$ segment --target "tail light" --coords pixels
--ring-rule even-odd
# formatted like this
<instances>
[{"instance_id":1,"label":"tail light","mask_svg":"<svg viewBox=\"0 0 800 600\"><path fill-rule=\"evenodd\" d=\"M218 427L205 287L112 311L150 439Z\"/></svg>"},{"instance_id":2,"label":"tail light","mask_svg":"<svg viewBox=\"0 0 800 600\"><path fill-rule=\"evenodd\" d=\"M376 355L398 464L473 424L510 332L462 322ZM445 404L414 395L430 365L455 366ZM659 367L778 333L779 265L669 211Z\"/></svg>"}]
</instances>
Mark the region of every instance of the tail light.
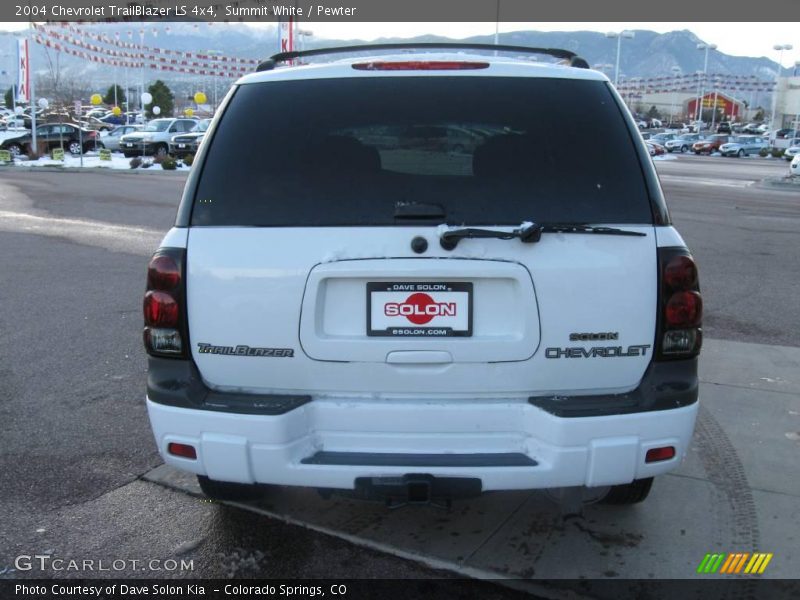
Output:
<instances>
[{"instance_id":1,"label":"tail light","mask_svg":"<svg viewBox=\"0 0 800 600\"><path fill-rule=\"evenodd\" d=\"M647 451L645 461L647 463L659 462L669 460L675 457L676 453L674 446L666 446L668 447L652 448Z\"/></svg>"},{"instance_id":2,"label":"tail light","mask_svg":"<svg viewBox=\"0 0 800 600\"><path fill-rule=\"evenodd\" d=\"M196 459L197 457L196 449L191 445L173 442L168 443L168 453L175 456L188 459Z\"/></svg>"},{"instance_id":3,"label":"tail light","mask_svg":"<svg viewBox=\"0 0 800 600\"><path fill-rule=\"evenodd\" d=\"M148 355L181 358L187 357L188 338L186 333L185 286L183 271L185 250L178 248L162 248L155 253L148 266L147 275L147 286L143 303L144 325L144 344Z\"/></svg>"},{"instance_id":4,"label":"tail light","mask_svg":"<svg viewBox=\"0 0 800 600\"><path fill-rule=\"evenodd\" d=\"M659 268L659 286L658 323L656 335L656 359L663 360L692 358L699 354L702 343L702 319L703 303L699 291L698 272L695 262L687 250L683 248L660 248L658 252Z\"/></svg>"}]
</instances>

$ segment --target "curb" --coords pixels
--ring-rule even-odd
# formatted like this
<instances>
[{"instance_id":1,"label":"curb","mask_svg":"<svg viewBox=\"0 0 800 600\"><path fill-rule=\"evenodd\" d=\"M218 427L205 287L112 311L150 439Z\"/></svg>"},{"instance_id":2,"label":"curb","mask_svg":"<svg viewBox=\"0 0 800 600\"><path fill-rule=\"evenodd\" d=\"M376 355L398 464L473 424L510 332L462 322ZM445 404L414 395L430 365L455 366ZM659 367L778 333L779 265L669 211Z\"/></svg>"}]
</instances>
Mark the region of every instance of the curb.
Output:
<instances>
[{"instance_id":1,"label":"curb","mask_svg":"<svg viewBox=\"0 0 800 600\"><path fill-rule=\"evenodd\" d=\"M126 174L137 174L146 172L172 174L188 174L190 170L181 170L177 169L173 171L166 170L159 168L151 168L143 169L139 168L133 169L114 169L110 167L68 167L56 165L46 166L2 165L0 165L0 170L7 170L20 169L28 172L35 171L71 173L102 172L115 172Z\"/></svg>"}]
</instances>

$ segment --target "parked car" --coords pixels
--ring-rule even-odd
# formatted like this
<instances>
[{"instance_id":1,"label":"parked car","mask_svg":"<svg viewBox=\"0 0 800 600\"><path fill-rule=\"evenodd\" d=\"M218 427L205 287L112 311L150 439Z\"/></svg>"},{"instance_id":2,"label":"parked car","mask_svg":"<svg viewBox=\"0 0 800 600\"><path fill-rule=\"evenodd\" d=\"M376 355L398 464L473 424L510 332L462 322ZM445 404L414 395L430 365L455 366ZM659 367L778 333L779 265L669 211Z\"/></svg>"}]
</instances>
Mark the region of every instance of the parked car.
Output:
<instances>
[{"instance_id":1,"label":"parked car","mask_svg":"<svg viewBox=\"0 0 800 600\"><path fill-rule=\"evenodd\" d=\"M731 123L726 121L723 121L718 124L716 129L717 133L724 134L732 134Z\"/></svg>"},{"instance_id":2,"label":"parked car","mask_svg":"<svg viewBox=\"0 0 800 600\"><path fill-rule=\"evenodd\" d=\"M120 151L120 141L122 136L135 132L141 129L141 125L121 125L113 129L105 135L100 138L104 146L108 149L114 151Z\"/></svg>"},{"instance_id":3,"label":"parked car","mask_svg":"<svg viewBox=\"0 0 800 600\"><path fill-rule=\"evenodd\" d=\"M692 147L695 142L701 139L700 134L684 134L680 136L666 141L664 145L668 152L678 151L682 153L688 152Z\"/></svg>"},{"instance_id":4,"label":"parked car","mask_svg":"<svg viewBox=\"0 0 800 600\"><path fill-rule=\"evenodd\" d=\"M106 108L92 108L85 112L83 119L88 120L92 118L99 118L104 116L110 113L110 110Z\"/></svg>"},{"instance_id":5,"label":"parked car","mask_svg":"<svg viewBox=\"0 0 800 600\"><path fill-rule=\"evenodd\" d=\"M645 149L621 98L601 72L578 68L464 51L433 71L425 66L435 54L403 48L403 55L360 56L317 65L262 70L235 82L224 112L207 135L170 230L149 263L144 301L144 345L148 355L147 408L158 450L167 464L194 474L208 497L240 498L259 493L258 483L358 491L359 496L425 502L494 490L589 487L607 502L630 505L647 497L654 477L677 468L689 449L698 409L697 357L700 350L702 305L695 262L669 217L653 162L641 159ZM399 123L436 129L498 127L469 153L458 153L437 134L428 145L405 135L383 149L363 141ZM575 169L575 137L543 134L541 114L552 124L569 122L585 148L603 148Z\"/></svg>"},{"instance_id":6,"label":"parked car","mask_svg":"<svg viewBox=\"0 0 800 600\"><path fill-rule=\"evenodd\" d=\"M4 130L31 129L32 125L32 119L28 116L11 115L3 119L2 123Z\"/></svg>"},{"instance_id":7,"label":"parked car","mask_svg":"<svg viewBox=\"0 0 800 600\"><path fill-rule=\"evenodd\" d=\"M104 118L90 117L78 123L86 129L90 129L103 132L112 130L116 125L115 123L107 122ZM120 124L125 120L120 117L114 117L114 119L120 119Z\"/></svg>"},{"instance_id":8,"label":"parked car","mask_svg":"<svg viewBox=\"0 0 800 600\"><path fill-rule=\"evenodd\" d=\"M692 151L696 154L711 154L714 152L718 152L721 145L729 142L733 138L729 135L725 135L715 134L706 139L696 141L692 146Z\"/></svg>"},{"instance_id":9,"label":"parked car","mask_svg":"<svg viewBox=\"0 0 800 600\"><path fill-rule=\"evenodd\" d=\"M667 141L674 139L679 136L674 133L660 133L651 137L650 140L660 145L665 145Z\"/></svg>"},{"instance_id":10,"label":"parked car","mask_svg":"<svg viewBox=\"0 0 800 600\"><path fill-rule=\"evenodd\" d=\"M116 115L111 113L99 118L100 122L113 126L122 125L126 123L126 118L124 114Z\"/></svg>"},{"instance_id":11,"label":"parked car","mask_svg":"<svg viewBox=\"0 0 800 600\"><path fill-rule=\"evenodd\" d=\"M724 156L734 156L741 157L746 155L757 154L763 149L768 147L767 141L763 138L756 136L737 136L731 141L720 146L719 151Z\"/></svg>"},{"instance_id":12,"label":"parked car","mask_svg":"<svg viewBox=\"0 0 800 600\"><path fill-rule=\"evenodd\" d=\"M790 164L790 175L795 176L800 176L800 155L796 155L792 160Z\"/></svg>"},{"instance_id":13,"label":"parked car","mask_svg":"<svg viewBox=\"0 0 800 600\"><path fill-rule=\"evenodd\" d=\"M745 124L742 129L742 133L747 134L754 134L758 133L758 129L761 124L753 122Z\"/></svg>"},{"instance_id":14,"label":"parked car","mask_svg":"<svg viewBox=\"0 0 800 600\"><path fill-rule=\"evenodd\" d=\"M784 160L790 161L796 156L800 153L800 138L794 138L790 146L785 149L783 156Z\"/></svg>"},{"instance_id":15,"label":"parked car","mask_svg":"<svg viewBox=\"0 0 800 600\"><path fill-rule=\"evenodd\" d=\"M776 139L781 139L792 138L797 137L800 133L790 128L782 128L784 129L779 129L774 132L774 136L770 136Z\"/></svg>"},{"instance_id":16,"label":"parked car","mask_svg":"<svg viewBox=\"0 0 800 600\"><path fill-rule=\"evenodd\" d=\"M198 124L197 120L182 118L162 118L152 120L139 131L121 136L120 147L126 157L130 157L143 154L165 156L169 151L169 144L173 136L180 133L187 133L195 130Z\"/></svg>"},{"instance_id":17,"label":"parked car","mask_svg":"<svg viewBox=\"0 0 800 600\"><path fill-rule=\"evenodd\" d=\"M646 145L647 145L650 156L658 156L666 154L666 149L661 145L652 141L646 141Z\"/></svg>"},{"instance_id":18,"label":"parked car","mask_svg":"<svg viewBox=\"0 0 800 600\"><path fill-rule=\"evenodd\" d=\"M169 153L174 156L179 157L185 156L189 154L196 154L200 144L211 122L211 118L198 121L196 129L189 133L180 134L172 137L169 146Z\"/></svg>"},{"instance_id":19,"label":"parked car","mask_svg":"<svg viewBox=\"0 0 800 600\"><path fill-rule=\"evenodd\" d=\"M78 155L96 148L102 148L103 144L97 139L98 133L93 130L81 129L75 125L67 123L57 123L37 126L37 144L45 146L49 150L61 147L72 154ZM14 157L27 153L31 150L32 136L29 131L20 136L6 139L0 144L0 148L9 150Z\"/></svg>"}]
</instances>

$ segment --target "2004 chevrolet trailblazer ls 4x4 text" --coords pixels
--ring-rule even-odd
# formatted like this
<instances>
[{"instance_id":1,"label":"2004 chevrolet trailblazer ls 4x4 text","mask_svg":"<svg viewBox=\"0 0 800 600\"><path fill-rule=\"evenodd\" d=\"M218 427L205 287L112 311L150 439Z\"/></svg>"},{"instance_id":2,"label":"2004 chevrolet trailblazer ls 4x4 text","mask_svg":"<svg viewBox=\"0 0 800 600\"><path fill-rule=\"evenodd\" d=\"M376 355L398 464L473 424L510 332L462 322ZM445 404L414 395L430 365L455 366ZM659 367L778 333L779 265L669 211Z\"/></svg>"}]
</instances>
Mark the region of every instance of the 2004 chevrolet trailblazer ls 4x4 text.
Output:
<instances>
[{"instance_id":1,"label":"2004 chevrolet trailblazer ls 4x4 text","mask_svg":"<svg viewBox=\"0 0 800 600\"><path fill-rule=\"evenodd\" d=\"M158 448L166 463L197 474L204 492L218 498L242 496L261 483L304 486L421 501L493 490L580 487L604 491L607 502L636 503L648 495L653 477L675 468L686 454L696 418L702 306L695 263L671 221L653 165L634 122L608 79L565 50L535 49L573 63L569 65L505 58L478 48L424 48L386 55L373 56L291 67L271 68L292 55L281 55L234 86L211 125L188 180L175 224L150 262L144 304L146 349L149 355L147 405ZM577 139L605 149L576 168L571 149ZM257 153L241 153L255 140L268 140Z\"/></svg>"}]
</instances>

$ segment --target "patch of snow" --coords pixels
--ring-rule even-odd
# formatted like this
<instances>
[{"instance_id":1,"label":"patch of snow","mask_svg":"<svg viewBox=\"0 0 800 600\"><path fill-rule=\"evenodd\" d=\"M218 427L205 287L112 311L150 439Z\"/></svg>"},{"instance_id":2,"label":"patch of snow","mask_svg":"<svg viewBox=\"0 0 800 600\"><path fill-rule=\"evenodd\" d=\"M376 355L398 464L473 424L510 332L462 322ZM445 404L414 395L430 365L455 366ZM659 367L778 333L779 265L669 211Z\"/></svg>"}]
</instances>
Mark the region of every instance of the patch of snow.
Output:
<instances>
[{"instance_id":1,"label":"patch of snow","mask_svg":"<svg viewBox=\"0 0 800 600\"><path fill-rule=\"evenodd\" d=\"M14 161L14 165L25 167L44 167L91 168L105 168L117 170L133 170L130 166L131 158L127 158L121 153L112 151L111 160L100 160L99 154L92 152L83 155L83 164L82 166L80 156L74 156L65 152L64 161L59 161L53 160L48 156L41 157L37 160L28 160L27 157L19 158ZM187 171L191 168L179 163L176 170L183 171ZM163 171L160 165L153 164L148 170ZM152 157L145 157L146 162L152 161ZM140 167L134 170L140 170Z\"/></svg>"}]
</instances>

